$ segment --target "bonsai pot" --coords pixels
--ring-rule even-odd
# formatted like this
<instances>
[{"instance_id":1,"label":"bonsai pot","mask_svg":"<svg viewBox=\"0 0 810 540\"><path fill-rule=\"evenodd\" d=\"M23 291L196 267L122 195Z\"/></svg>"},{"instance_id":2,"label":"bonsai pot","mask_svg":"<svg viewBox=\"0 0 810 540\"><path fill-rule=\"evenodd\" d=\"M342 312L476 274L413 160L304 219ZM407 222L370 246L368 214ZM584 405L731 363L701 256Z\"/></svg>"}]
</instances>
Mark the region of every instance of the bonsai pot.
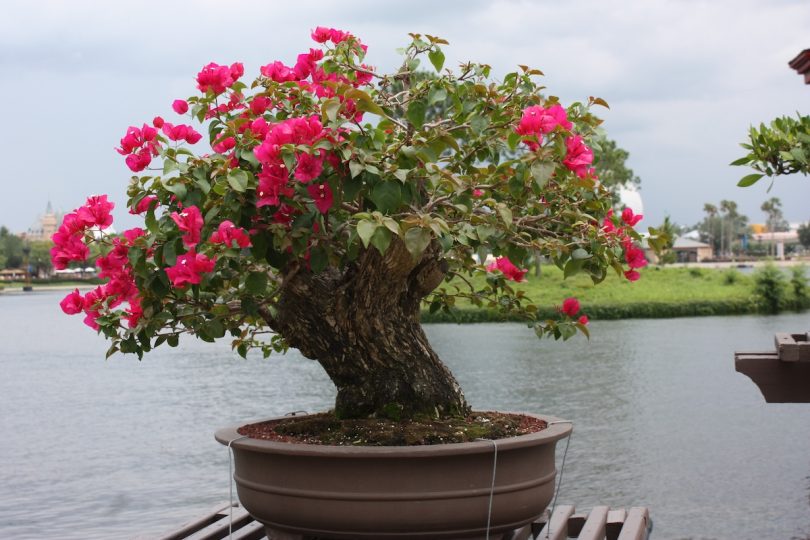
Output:
<instances>
[{"instance_id":1,"label":"bonsai pot","mask_svg":"<svg viewBox=\"0 0 810 540\"><path fill-rule=\"evenodd\" d=\"M238 426L220 429L214 436L224 446L231 442L235 459L235 480L240 501L247 511L270 530L337 539L360 538L391 539L420 538L472 538L486 535L488 520L491 534L520 527L538 518L552 499L556 478L555 455L556 442L571 433L571 425L549 416L528 415L550 423L543 431L504 439L423 446L352 447L299 444L244 438L237 432ZM493 489L493 467L497 454L497 460Z\"/></svg>"}]
</instances>

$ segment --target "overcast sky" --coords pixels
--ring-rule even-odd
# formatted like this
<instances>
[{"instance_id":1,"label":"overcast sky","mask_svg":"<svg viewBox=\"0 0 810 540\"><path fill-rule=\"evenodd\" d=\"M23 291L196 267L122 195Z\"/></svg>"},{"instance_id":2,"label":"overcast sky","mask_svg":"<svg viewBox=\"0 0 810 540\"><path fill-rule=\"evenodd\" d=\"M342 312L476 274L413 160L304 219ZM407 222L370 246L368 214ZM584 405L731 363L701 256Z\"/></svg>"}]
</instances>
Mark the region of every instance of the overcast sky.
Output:
<instances>
[{"instance_id":1,"label":"overcast sky","mask_svg":"<svg viewBox=\"0 0 810 540\"><path fill-rule=\"evenodd\" d=\"M769 196L781 197L788 221L810 220L810 177L779 178L768 195L766 180L748 189L736 188L736 181L750 170L727 165L743 153L739 145L751 124L798 112L810 114L810 88L786 63L810 44L810 2L806 0L694 0L442 1L438 0L313 2L140 0L136 2L4 0L0 25L0 91L5 126L0 135L0 223L21 232L33 224L49 199L57 210L69 211L82 203L88 194L108 193L117 204L117 227L137 225L123 210L129 171L114 148L129 125L140 125L158 114L172 121L171 101L195 94L194 76L205 63L244 61L248 78L273 59L293 64L296 55L312 45L308 34L316 25L331 26L356 33L369 47L369 63L388 70L399 64L395 49L407 42L407 32L427 33L448 39L446 67L467 59L491 64L497 77L523 63L544 70L548 93L560 96L565 104L597 95L610 102L611 111L600 110L609 136L630 152L629 164L640 177L647 225L658 225L668 213L678 224L693 224L701 219L703 204L732 198L754 222L764 221L759 205Z\"/></svg>"}]
</instances>

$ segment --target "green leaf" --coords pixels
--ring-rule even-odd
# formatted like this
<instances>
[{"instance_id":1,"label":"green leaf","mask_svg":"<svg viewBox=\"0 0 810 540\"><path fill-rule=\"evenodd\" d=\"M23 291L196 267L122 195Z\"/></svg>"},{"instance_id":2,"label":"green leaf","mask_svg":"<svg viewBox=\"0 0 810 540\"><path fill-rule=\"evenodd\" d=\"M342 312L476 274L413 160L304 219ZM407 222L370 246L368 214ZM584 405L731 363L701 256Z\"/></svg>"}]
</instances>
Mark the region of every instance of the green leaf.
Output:
<instances>
[{"instance_id":1,"label":"green leaf","mask_svg":"<svg viewBox=\"0 0 810 540\"><path fill-rule=\"evenodd\" d=\"M442 102L446 100L447 96L447 92L444 88L440 87L434 87L429 90L428 96L428 104L432 105L438 102Z\"/></svg>"},{"instance_id":2,"label":"green leaf","mask_svg":"<svg viewBox=\"0 0 810 540\"><path fill-rule=\"evenodd\" d=\"M334 122L336 121L338 112L340 108L341 104L338 98L333 98L328 99L323 102L321 106L322 116L322 120L325 125L328 121Z\"/></svg>"},{"instance_id":3,"label":"green leaf","mask_svg":"<svg viewBox=\"0 0 810 540\"><path fill-rule=\"evenodd\" d=\"M750 156L747 156L740 158L730 163L730 166L740 166L748 164L751 160Z\"/></svg>"},{"instance_id":4,"label":"green leaf","mask_svg":"<svg viewBox=\"0 0 810 540\"><path fill-rule=\"evenodd\" d=\"M232 169L226 178L230 186L236 191L241 193L246 191L248 184L248 175L244 170L240 169Z\"/></svg>"},{"instance_id":5,"label":"green leaf","mask_svg":"<svg viewBox=\"0 0 810 540\"><path fill-rule=\"evenodd\" d=\"M402 195L400 183L391 181L384 181L375 185L371 192L370 197L379 211L385 214L389 214L398 209L402 202Z\"/></svg>"},{"instance_id":6,"label":"green leaf","mask_svg":"<svg viewBox=\"0 0 810 540\"><path fill-rule=\"evenodd\" d=\"M213 338L220 338L224 337L226 329L222 323L219 319L212 319L206 323L203 328L208 335Z\"/></svg>"},{"instance_id":7,"label":"green leaf","mask_svg":"<svg viewBox=\"0 0 810 540\"><path fill-rule=\"evenodd\" d=\"M568 278L580 272L585 261L584 259L576 260L578 259L570 259L566 264L564 268L564 278Z\"/></svg>"},{"instance_id":8,"label":"green leaf","mask_svg":"<svg viewBox=\"0 0 810 540\"><path fill-rule=\"evenodd\" d=\"M352 89L345 92L345 97L355 100L357 109L364 112L370 112L379 116L386 116L384 111L373 99L369 94L359 89Z\"/></svg>"},{"instance_id":9,"label":"green leaf","mask_svg":"<svg viewBox=\"0 0 810 540\"><path fill-rule=\"evenodd\" d=\"M365 170L365 165L356 161L350 161L349 166L352 179L357 176Z\"/></svg>"},{"instance_id":10,"label":"green leaf","mask_svg":"<svg viewBox=\"0 0 810 540\"><path fill-rule=\"evenodd\" d=\"M470 120L470 126L475 134L480 134L489 126L490 122L489 118L485 116L479 115L474 115Z\"/></svg>"},{"instance_id":11,"label":"green leaf","mask_svg":"<svg viewBox=\"0 0 810 540\"><path fill-rule=\"evenodd\" d=\"M147 211L145 218L145 224L150 233L156 235L160 233L159 225L155 216L154 208Z\"/></svg>"},{"instance_id":12,"label":"green leaf","mask_svg":"<svg viewBox=\"0 0 810 540\"><path fill-rule=\"evenodd\" d=\"M245 280L245 289L250 293L256 295L261 295L266 291L268 280L267 274L263 272L251 272Z\"/></svg>"},{"instance_id":13,"label":"green leaf","mask_svg":"<svg viewBox=\"0 0 810 540\"><path fill-rule=\"evenodd\" d=\"M589 252L582 248L578 248L573 251L572 256L573 259L578 260L588 259L592 257L592 256Z\"/></svg>"},{"instance_id":14,"label":"green leaf","mask_svg":"<svg viewBox=\"0 0 810 540\"><path fill-rule=\"evenodd\" d=\"M534 162L531 167L531 173L538 188L543 188L548 180L554 172L555 167L553 163L545 162Z\"/></svg>"},{"instance_id":15,"label":"green leaf","mask_svg":"<svg viewBox=\"0 0 810 540\"><path fill-rule=\"evenodd\" d=\"M436 70L437 72L441 72L445 61L445 56L443 52L437 47L436 49L429 51L428 56L430 61Z\"/></svg>"},{"instance_id":16,"label":"green leaf","mask_svg":"<svg viewBox=\"0 0 810 540\"><path fill-rule=\"evenodd\" d=\"M181 182L175 182L171 184L163 183L166 190L174 194L178 199L182 201L186 197L187 193L187 189L185 185Z\"/></svg>"},{"instance_id":17,"label":"green leaf","mask_svg":"<svg viewBox=\"0 0 810 540\"><path fill-rule=\"evenodd\" d=\"M507 228L511 226L513 221L513 217L511 209L503 203L499 203L498 208L498 212Z\"/></svg>"},{"instance_id":18,"label":"green leaf","mask_svg":"<svg viewBox=\"0 0 810 540\"><path fill-rule=\"evenodd\" d=\"M363 244L366 249L368 247L371 239L376 229L379 225L375 221L363 220L358 222L357 227L357 232Z\"/></svg>"},{"instance_id":19,"label":"green leaf","mask_svg":"<svg viewBox=\"0 0 810 540\"><path fill-rule=\"evenodd\" d=\"M431 240L431 234L429 229L423 229L419 227L412 227L406 231L403 239L406 247L413 257L416 259L422 254L429 244Z\"/></svg>"},{"instance_id":20,"label":"green leaf","mask_svg":"<svg viewBox=\"0 0 810 540\"><path fill-rule=\"evenodd\" d=\"M410 171L410 169L398 169L393 173L396 178L402 182L406 182L407 180L407 176Z\"/></svg>"},{"instance_id":21,"label":"green leaf","mask_svg":"<svg viewBox=\"0 0 810 540\"><path fill-rule=\"evenodd\" d=\"M424 125L426 110L427 107L425 102L421 100L417 100L410 103L406 112L406 116L409 121L416 129L420 129Z\"/></svg>"},{"instance_id":22,"label":"green leaf","mask_svg":"<svg viewBox=\"0 0 810 540\"><path fill-rule=\"evenodd\" d=\"M740 187L747 187L752 185L764 176L763 174L759 173L753 173L755 174L750 174L742 178L737 184Z\"/></svg>"},{"instance_id":23,"label":"green leaf","mask_svg":"<svg viewBox=\"0 0 810 540\"><path fill-rule=\"evenodd\" d=\"M380 253L384 255L390 245L392 238L392 233L387 227L377 227L374 232L371 238L371 243Z\"/></svg>"}]
</instances>

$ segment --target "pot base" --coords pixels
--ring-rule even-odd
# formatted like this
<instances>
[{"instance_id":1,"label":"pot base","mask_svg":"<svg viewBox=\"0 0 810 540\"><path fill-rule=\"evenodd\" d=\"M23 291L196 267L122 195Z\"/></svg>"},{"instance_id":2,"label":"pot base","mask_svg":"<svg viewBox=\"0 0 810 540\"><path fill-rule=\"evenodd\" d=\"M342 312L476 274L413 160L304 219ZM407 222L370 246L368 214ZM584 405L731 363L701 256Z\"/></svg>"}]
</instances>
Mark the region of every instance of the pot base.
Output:
<instances>
[{"instance_id":1,"label":"pot base","mask_svg":"<svg viewBox=\"0 0 810 540\"><path fill-rule=\"evenodd\" d=\"M497 534L516 529L537 519L552 499L556 475L555 460L555 442L571 433L571 425L551 417L528 415L547 422L550 426L539 432L499 440L414 447L353 447L295 444L239 438L235 428L220 429L215 438L226 445L230 440L235 458L235 480L239 497L244 507L278 539L290 534L321 539L472 539L486 536L491 495L492 503L489 532ZM496 472L493 488L493 467Z\"/></svg>"}]
</instances>

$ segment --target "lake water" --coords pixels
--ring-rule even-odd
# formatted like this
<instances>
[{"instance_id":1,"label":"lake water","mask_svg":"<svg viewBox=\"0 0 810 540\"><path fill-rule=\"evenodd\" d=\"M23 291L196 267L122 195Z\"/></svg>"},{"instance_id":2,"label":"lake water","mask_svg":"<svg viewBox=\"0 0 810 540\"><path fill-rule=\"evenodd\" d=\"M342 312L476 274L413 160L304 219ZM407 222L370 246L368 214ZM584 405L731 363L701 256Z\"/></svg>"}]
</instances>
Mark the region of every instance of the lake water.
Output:
<instances>
[{"instance_id":1,"label":"lake water","mask_svg":"<svg viewBox=\"0 0 810 540\"><path fill-rule=\"evenodd\" d=\"M474 408L541 412L573 420L574 430L558 501L587 509L599 503L619 507L650 506L656 539L802 539L810 537L810 404L766 404L751 380L733 370L733 350L772 350L775 331L806 331L810 326L809 314L769 316L592 322L592 339L577 338L565 344L539 340L520 324L434 325L426 329L435 348L456 374ZM286 357L241 359L231 353L227 343L207 344L189 340L178 349L159 349L141 360L118 354L105 362L106 343L83 325L80 318L62 315L57 303L64 293L0 294L0 432L6 435L0 449L0 538L116 539L167 532L229 498L228 451L212 439L215 428L297 410L316 411L330 407L335 393L319 366L291 351Z\"/></svg>"}]
</instances>

